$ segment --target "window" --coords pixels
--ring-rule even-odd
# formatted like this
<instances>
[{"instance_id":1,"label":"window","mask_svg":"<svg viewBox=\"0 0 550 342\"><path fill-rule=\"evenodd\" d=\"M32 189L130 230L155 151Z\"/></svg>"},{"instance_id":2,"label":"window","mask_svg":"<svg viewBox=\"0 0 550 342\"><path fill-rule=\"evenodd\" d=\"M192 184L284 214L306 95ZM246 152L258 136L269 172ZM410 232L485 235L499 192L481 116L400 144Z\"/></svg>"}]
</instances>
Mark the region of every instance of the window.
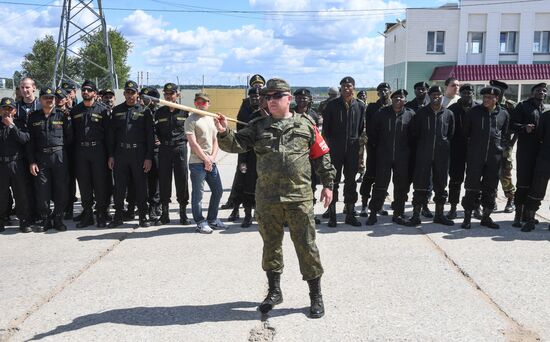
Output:
<instances>
[{"instance_id":1,"label":"window","mask_svg":"<svg viewBox=\"0 0 550 342\"><path fill-rule=\"evenodd\" d=\"M550 31L535 31L534 34L534 39L533 52L536 53L550 53Z\"/></svg>"},{"instance_id":2,"label":"window","mask_svg":"<svg viewBox=\"0 0 550 342\"><path fill-rule=\"evenodd\" d=\"M444 53L444 42L445 32L443 31L429 31L427 37L427 53Z\"/></svg>"},{"instance_id":3,"label":"window","mask_svg":"<svg viewBox=\"0 0 550 342\"><path fill-rule=\"evenodd\" d=\"M483 41L484 33L482 32L469 32L468 37L468 49L469 53L474 54L479 54L483 53Z\"/></svg>"},{"instance_id":4,"label":"window","mask_svg":"<svg viewBox=\"0 0 550 342\"><path fill-rule=\"evenodd\" d=\"M508 32L501 32L500 35L500 53L503 54L513 53L517 53L517 48L516 50L517 42L517 32L515 31L512 31Z\"/></svg>"}]
</instances>

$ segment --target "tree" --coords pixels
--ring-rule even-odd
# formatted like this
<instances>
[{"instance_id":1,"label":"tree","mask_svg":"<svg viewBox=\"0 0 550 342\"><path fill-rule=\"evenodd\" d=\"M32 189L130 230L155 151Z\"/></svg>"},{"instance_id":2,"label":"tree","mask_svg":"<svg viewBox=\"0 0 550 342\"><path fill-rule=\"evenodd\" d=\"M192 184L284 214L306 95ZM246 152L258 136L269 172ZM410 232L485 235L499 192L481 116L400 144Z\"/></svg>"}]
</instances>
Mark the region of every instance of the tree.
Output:
<instances>
[{"instance_id":1,"label":"tree","mask_svg":"<svg viewBox=\"0 0 550 342\"><path fill-rule=\"evenodd\" d=\"M92 80L104 78L108 73L104 70L89 62L91 61L104 67L107 69L107 58L103 41L103 33L99 31L92 35L81 37L85 44L80 52L81 58L80 62L84 78ZM130 72L130 66L127 65L127 60L128 54L132 47L131 43L123 37L123 35L118 31L111 28L108 32L109 40L112 50L115 72L119 80L123 82L128 79ZM107 79L107 84L99 84L100 87L111 86Z\"/></svg>"},{"instance_id":2,"label":"tree","mask_svg":"<svg viewBox=\"0 0 550 342\"><path fill-rule=\"evenodd\" d=\"M44 38L35 40L32 51L24 56L24 60L22 63L22 75L25 77L30 77L34 79L38 87L48 86L51 85L55 65L56 51L57 45L52 35L46 35ZM65 72L67 76L74 79L79 75L78 67L79 67L77 58L71 56L67 56L67 66Z\"/></svg>"}]
</instances>

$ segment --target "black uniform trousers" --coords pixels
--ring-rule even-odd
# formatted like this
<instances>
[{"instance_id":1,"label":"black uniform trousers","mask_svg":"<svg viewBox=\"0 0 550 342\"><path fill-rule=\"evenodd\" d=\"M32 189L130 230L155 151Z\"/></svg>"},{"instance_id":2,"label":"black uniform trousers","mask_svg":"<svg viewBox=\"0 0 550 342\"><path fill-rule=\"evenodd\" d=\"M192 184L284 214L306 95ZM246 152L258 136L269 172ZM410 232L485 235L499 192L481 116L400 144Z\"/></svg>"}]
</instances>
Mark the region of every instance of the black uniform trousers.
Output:
<instances>
[{"instance_id":1,"label":"black uniform trousers","mask_svg":"<svg viewBox=\"0 0 550 342\"><path fill-rule=\"evenodd\" d=\"M502 154L489 154L486 161L477 159L475 160L468 158L466 170L465 187L465 194L462 200L462 205L465 210L475 210L481 204L484 209L494 209L496 194L499 181L499 173L501 165Z\"/></svg>"},{"instance_id":2,"label":"black uniform trousers","mask_svg":"<svg viewBox=\"0 0 550 342\"><path fill-rule=\"evenodd\" d=\"M417 156L413 180L414 188L412 205L424 205L428 203L432 187L435 194L433 199L436 204L445 204L447 199L448 194L446 190L448 177L449 163L449 155L442 150L443 154L435 156L433 161L424 161L421 156Z\"/></svg>"},{"instance_id":3,"label":"black uniform trousers","mask_svg":"<svg viewBox=\"0 0 550 342\"><path fill-rule=\"evenodd\" d=\"M161 145L159 152L160 195L160 201L162 205L168 205L170 201L172 193L172 175L174 176L175 182L177 200L180 206L187 206L189 202L188 170L187 159L187 143L183 144L174 146Z\"/></svg>"},{"instance_id":4,"label":"black uniform trousers","mask_svg":"<svg viewBox=\"0 0 550 342\"><path fill-rule=\"evenodd\" d=\"M541 203L544 199L547 189L548 182L550 179L550 161L540 158L536 160L536 165L534 169L532 181L529 189L529 193L525 201L525 209L530 210L536 211L540 208Z\"/></svg>"},{"instance_id":5,"label":"black uniform trousers","mask_svg":"<svg viewBox=\"0 0 550 342\"><path fill-rule=\"evenodd\" d=\"M50 214L50 202L53 198L54 206L53 216L61 216L66 208L69 198L69 173L67 163L67 153L63 150L59 150L52 153L38 152L36 160L39 170L38 174L34 179L36 195L36 209L39 215L43 218Z\"/></svg>"},{"instance_id":6,"label":"black uniform trousers","mask_svg":"<svg viewBox=\"0 0 550 342\"><path fill-rule=\"evenodd\" d=\"M529 193L529 189L533 180L534 169L537 162L538 148L538 142L535 141L535 144L522 144L518 141L518 146L516 154L516 192L514 198L514 205L524 205L527 199Z\"/></svg>"},{"instance_id":7,"label":"black uniform trousers","mask_svg":"<svg viewBox=\"0 0 550 342\"><path fill-rule=\"evenodd\" d=\"M66 161L68 172L68 195L67 206L66 210L70 210L73 207L76 196L76 184L77 180L75 158L76 160L76 149L72 144L65 147L67 157Z\"/></svg>"},{"instance_id":8,"label":"black uniform trousers","mask_svg":"<svg viewBox=\"0 0 550 342\"><path fill-rule=\"evenodd\" d=\"M140 213L146 214L147 210L147 176L143 169L143 165L145 158L145 145L139 144L137 148L126 148L118 147L115 154L114 177L115 182L114 197L115 208L118 213L124 211L124 200L127 189L129 194L129 204L134 193L135 195L135 200Z\"/></svg>"},{"instance_id":9,"label":"black uniform trousers","mask_svg":"<svg viewBox=\"0 0 550 342\"><path fill-rule=\"evenodd\" d=\"M16 205L17 215L20 220L29 220L30 218L29 204L27 194L27 163L22 159L11 161L0 161L0 219L3 219L11 210L10 197L10 186L12 189Z\"/></svg>"},{"instance_id":10,"label":"black uniform trousers","mask_svg":"<svg viewBox=\"0 0 550 342\"><path fill-rule=\"evenodd\" d=\"M344 203L349 204L355 204L358 198L357 189L356 191L357 185L355 178L358 171L359 161L358 154L359 156L359 140L348 143L347 150L343 151L339 149L331 149L330 152L332 165L333 165L336 171L336 176L334 180L333 197L332 203L338 202L339 198L338 192L342 174L344 175Z\"/></svg>"},{"instance_id":11,"label":"black uniform trousers","mask_svg":"<svg viewBox=\"0 0 550 342\"><path fill-rule=\"evenodd\" d=\"M371 197L371 193L373 185L375 181L376 169L376 152L375 147L367 143L366 148L367 155L366 158L366 168L360 188L360 192L362 200L362 205L367 206L369 198Z\"/></svg>"},{"instance_id":12,"label":"black uniform trousers","mask_svg":"<svg viewBox=\"0 0 550 342\"><path fill-rule=\"evenodd\" d=\"M377 212L382 209L386 197L389 184L391 179L393 183L393 193L394 201L392 206L393 210L400 214L404 211L404 206L407 199L407 195L409 191L409 178L408 174L409 170L408 157L404 161L400 160L393 161L389 160L377 160L376 177L372 192L372 198L369 204L369 210Z\"/></svg>"},{"instance_id":13,"label":"black uniform trousers","mask_svg":"<svg viewBox=\"0 0 550 342\"><path fill-rule=\"evenodd\" d=\"M96 210L100 213L105 213L108 205L108 196L107 192L109 180L107 170L105 166L107 161L107 155L104 145L100 144L99 145L87 147L76 147L75 163L76 167L76 175L80 191L82 206L84 210L91 212L93 208L94 200L94 196L96 203Z\"/></svg>"},{"instance_id":14,"label":"black uniform trousers","mask_svg":"<svg viewBox=\"0 0 550 342\"><path fill-rule=\"evenodd\" d=\"M465 146L458 148L453 148L451 144L450 156L449 171L449 194L448 199L449 203L457 205L460 201L460 194L463 181L464 182L466 166L466 150Z\"/></svg>"},{"instance_id":15,"label":"black uniform trousers","mask_svg":"<svg viewBox=\"0 0 550 342\"><path fill-rule=\"evenodd\" d=\"M147 174L147 200L150 206L158 206L161 204L160 195L159 167L159 152L154 151L153 155L152 164L151 170Z\"/></svg>"}]
</instances>

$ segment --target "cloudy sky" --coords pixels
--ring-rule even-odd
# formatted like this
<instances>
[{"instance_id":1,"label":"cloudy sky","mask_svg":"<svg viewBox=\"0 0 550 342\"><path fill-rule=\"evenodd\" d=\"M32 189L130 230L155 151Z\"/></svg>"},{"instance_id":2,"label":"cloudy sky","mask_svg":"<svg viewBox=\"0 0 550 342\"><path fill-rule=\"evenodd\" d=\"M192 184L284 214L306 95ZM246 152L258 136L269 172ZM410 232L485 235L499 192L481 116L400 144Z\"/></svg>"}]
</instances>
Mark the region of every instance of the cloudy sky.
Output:
<instances>
[{"instance_id":1,"label":"cloudy sky","mask_svg":"<svg viewBox=\"0 0 550 342\"><path fill-rule=\"evenodd\" d=\"M149 84L161 84L179 79L181 84L200 84L204 75L205 83L235 85L245 83L248 75L259 73L265 76L286 78L292 85L315 86L335 86L343 76L350 75L356 79L357 87L374 86L383 80L383 38L378 32L384 32L384 23L404 18L404 7L434 7L450 1L436 0L242 0L220 1L175 0L103 1L108 26L118 29L133 45L129 58L132 78L137 78L138 71L149 72ZM10 77L20 66L24 54L29 52L35 39L51 33L57 40L62 1L34 0L18 0L9 2L0 1L0 9L4 15L0 37L0 77ZM84 25L90 18L83 16L77 19Z\"/></svg>"}]
</instances>

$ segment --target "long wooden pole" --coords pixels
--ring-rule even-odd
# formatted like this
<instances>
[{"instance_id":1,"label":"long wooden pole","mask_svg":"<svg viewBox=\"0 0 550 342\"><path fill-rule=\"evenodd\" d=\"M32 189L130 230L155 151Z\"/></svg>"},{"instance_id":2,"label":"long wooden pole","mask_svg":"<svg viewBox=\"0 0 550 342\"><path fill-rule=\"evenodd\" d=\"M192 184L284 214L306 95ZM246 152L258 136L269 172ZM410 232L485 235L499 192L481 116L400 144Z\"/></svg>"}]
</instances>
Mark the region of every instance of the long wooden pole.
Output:
<instances>
[{"instance_id":1,"label":"long wooden pole","mask_svg":"<svg viewBox=\"0 0 550 342\"><path fill-rule=\"evenodd\" d=\"M214 118L218 118L218 114L198 109L193 107L189 107L184 105L168 101L154 97L146 95L140 95L141 97L149 100L169 107L183 110L205 116L209 116ZM247 126L248 126L248 123L241 121L228 117L226 117L226 120L241 124Z\"/></svg>"}]
</instances>

